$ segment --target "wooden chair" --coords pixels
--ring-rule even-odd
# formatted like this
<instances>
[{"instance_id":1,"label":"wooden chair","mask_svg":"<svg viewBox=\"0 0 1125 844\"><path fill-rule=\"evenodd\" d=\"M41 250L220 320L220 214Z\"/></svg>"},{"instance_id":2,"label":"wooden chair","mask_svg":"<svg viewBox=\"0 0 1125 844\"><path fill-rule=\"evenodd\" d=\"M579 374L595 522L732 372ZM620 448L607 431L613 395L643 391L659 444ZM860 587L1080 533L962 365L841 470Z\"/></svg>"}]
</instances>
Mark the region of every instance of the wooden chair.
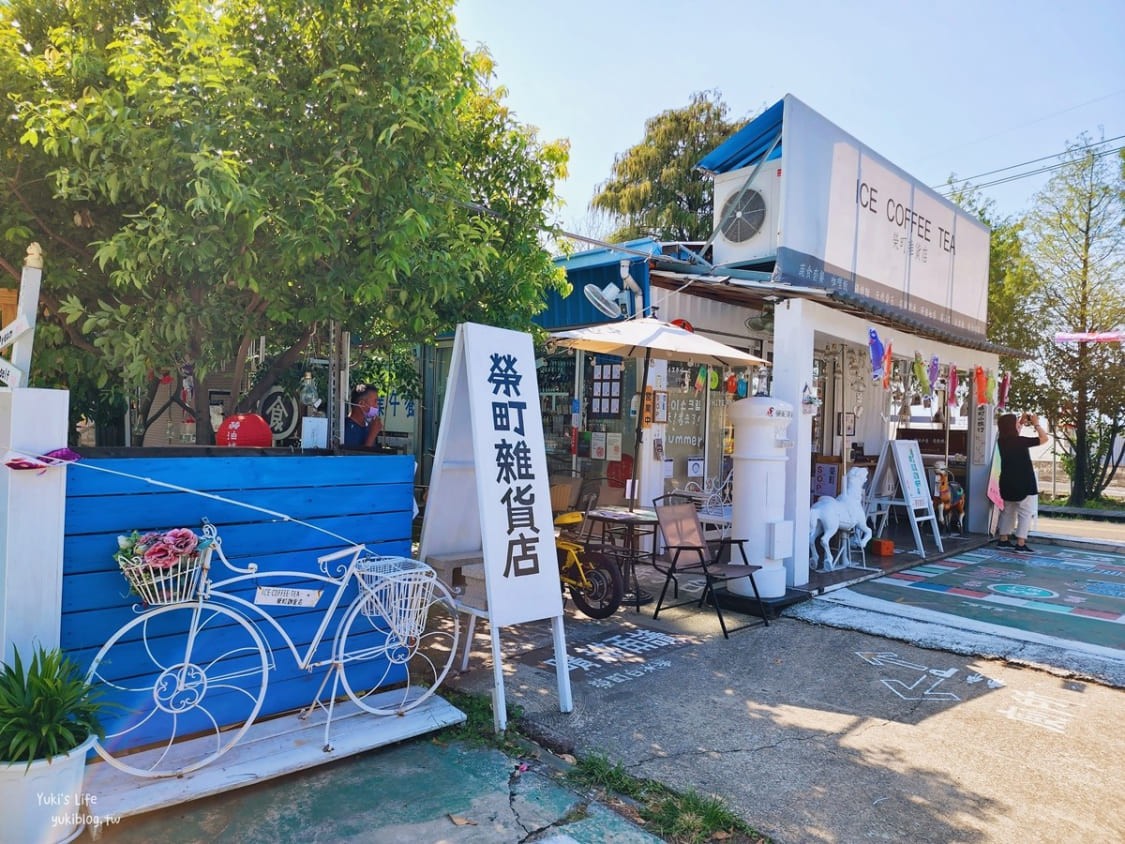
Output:
<instances>
[{"instance_id":1,"label":"wooden chair","mask_svg":"<svg viewBox=\"0 0 1125 844\"><path fill-rule=\"evenodd\" d=\"M693 503L657 503L655 507L660 530L663 535L670 560L666 569L665 581L652 618L657 618L661 610L696 603L701 608L709 596L718 617L724 638L729 638L729 632L763 624L768 626L768 614L752 576L762 566L750 565L744 547L745 540L725 538L713 543L708 542ZM757 602L761 619L728 629L714 586L748 576ZM695 599L664 605L669 586L673 586L673 598L678 598L679 574L696 574L705 577L705 586L697 603ZM729 548L732 555L735 547L740 551L744 565L719 562L725 547Z\"/></svg>"}]
</instances>

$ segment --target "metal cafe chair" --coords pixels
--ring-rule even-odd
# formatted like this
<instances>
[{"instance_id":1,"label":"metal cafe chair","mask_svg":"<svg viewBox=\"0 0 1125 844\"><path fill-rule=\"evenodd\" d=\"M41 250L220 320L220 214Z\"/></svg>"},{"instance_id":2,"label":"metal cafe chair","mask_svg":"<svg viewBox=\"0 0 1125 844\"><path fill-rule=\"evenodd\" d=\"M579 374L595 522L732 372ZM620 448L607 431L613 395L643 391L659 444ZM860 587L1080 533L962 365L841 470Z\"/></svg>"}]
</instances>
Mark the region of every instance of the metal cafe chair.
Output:
<instances>
[{"instance_id":1,"label":"metal cafe chair","mask_svg":"<svg viewBox=\"0 0 1125 844\"><path fill-rule=\"evenodd\" d=\"M657 503L655 509L660 530L663 536L670 559L666 571L665 581L652 618L657 618L661 610L696 603L700 609L709 597L718 617L724 638L728 638L730 632L764 624L768 626L768 615L753 577L749 578L762 620L750 622L728 629L719 601L715 593L715 585L746 577L760 570L762 566L750 565L744 547L745 540L727 538L708 543L694 503ZM679 583L677 576L682 574L703 575L705 586L698 600L694 598L674 604L663 604L671 585L674 598L678 596ZM732 554L736 546L741 554L744 565L719 562L725 547L729 548Z\"/></svg>"}]
</instances>

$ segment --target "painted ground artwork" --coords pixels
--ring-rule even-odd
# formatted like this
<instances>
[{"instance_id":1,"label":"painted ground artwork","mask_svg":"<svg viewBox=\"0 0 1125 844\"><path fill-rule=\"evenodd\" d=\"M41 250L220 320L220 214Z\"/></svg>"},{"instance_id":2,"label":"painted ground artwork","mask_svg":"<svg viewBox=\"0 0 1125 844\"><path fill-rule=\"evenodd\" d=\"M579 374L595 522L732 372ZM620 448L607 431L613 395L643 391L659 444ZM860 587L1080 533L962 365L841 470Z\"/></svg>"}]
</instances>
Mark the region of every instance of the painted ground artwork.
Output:
<instances>
[{"instance_id":1,"label":"painted ground artwork","mask_svg":"<svg viewBox=\"0 0 1125 844\"><path fill-rule=\"evenodd\" d=\"M1125 559L1120 555L1099 553L1058 546L1046 546L1027 556L989 546L931 563L925 564L852 587L853 591L872 597L1046 635L1125 650Z\"/></svg>"}]
</instances>

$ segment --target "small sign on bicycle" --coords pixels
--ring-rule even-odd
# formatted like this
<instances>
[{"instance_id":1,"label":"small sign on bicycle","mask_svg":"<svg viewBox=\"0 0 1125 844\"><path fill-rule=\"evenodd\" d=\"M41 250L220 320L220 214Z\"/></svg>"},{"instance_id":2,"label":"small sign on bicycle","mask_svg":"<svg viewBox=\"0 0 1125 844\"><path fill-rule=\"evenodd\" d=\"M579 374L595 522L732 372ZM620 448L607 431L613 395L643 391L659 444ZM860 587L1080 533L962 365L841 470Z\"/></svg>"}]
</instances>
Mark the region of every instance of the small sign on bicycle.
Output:
<instances>
[{"instance_id":1,"label":"small sign on bicycle","mask_svg":"<svg viewBox=\"0 0 1125 844\"><path fill-rule=\"evenodd\" d=\"M299 589L278 587L266 587L258 586L256 592L254 603L258 605L304 607L316 607L324 590Z\"/></svg>"}]
</instances>

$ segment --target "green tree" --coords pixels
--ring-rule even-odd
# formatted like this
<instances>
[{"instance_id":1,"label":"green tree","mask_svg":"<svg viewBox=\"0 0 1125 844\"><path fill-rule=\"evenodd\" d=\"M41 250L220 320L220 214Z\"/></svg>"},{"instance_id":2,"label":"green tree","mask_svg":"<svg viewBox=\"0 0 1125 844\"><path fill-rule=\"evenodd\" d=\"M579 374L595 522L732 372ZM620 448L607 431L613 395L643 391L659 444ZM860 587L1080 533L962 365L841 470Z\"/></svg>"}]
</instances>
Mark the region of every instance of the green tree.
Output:
<instances>
[{"instance_id":1,"label":"green tree","mask_svg":"<svg viewBox=\"0 0 1125 844\"><path fill-rule=\"evenodd\" d=\"M538 240L556 203L555 182L565 173L566 145L542 142L506 110L487 54L465 53L453 25L452 0L390 0L386 2L266 0L71 3L18 0L0 9L0 86L10 93L2 176L20 199L18 211L0 216L3 247L42 239L48 255L41 336L57 332L58 359L36 355L40 383L65 382L65 357L82 356L90 376L105 384L120 372L124 386L150 401L161 375L193 368L197 379L221 365L240 373L252 340L266 335L277 353L241 404L250 408L331 320L365 337L369 348L424 342L466 320L527 329L548 287L566 285Z\"/></svg>"},{"instance_id":2,"label":"green tree","mask_svg":"<svg viewBox=\"0 0 1125 844\"><path fill-rule=\"evenodd\" d=\"M990 245L988 287L988 312L987 337L993 342L1012 349L1031 352L1041 340L1033 320L1026 319L1029 295L1040 289L1043 282L1026 253L1022 239L1023 223L1020 219L998 215L995 203L970 184L964 184L950 192L950 199L986 224L990 230ZM1021 406L1033 392L1036 378L1033 372L1020 370L1021 357L1001 356L1001 370L1014 374L1008 403L1013 406Z\"/></svg>"},{"instance_id":3,"label":"green tree","mask_svg":"<svg viewBox=\"0 0 1125 844\"><path fill-rule=\"evenodd\" d=\"M1043 282L1029 297L1024 319L1038 334L1033 360L1022 367L1035 378L1030 405L1046 411L1055 435L1067 444L1066 464L1071 477L1070 503L1075 507L1101 495L1125 454L1120 444L1125 428L1125 354L1120 343L1055 343L1054 333L1104 331L1125 324L1125 177L1113 160L1083 137L1061 158L1064 164L1035 198L1033 208L1025 218L1023 234L1028 254Z\"/></svg>"},{"instance_id":4,"label":"green tree","mask_svg":"<svg viewBox=\"0 0 1125 844\"><path fill-rule=\"evenodd\" d=\"M619 224L611 240L625 240L648 236L661 240L684 241L707 239L713 224L713 196L711 180L695 168L699 160L746 123L728 119L729 106L722 102L719 91L705 91L694 93L686 107L666 111L646 121L644 140L615 158L611 177L599 187L591 202L592 208L611 213Z\"/></svg>"}]
</instances>

